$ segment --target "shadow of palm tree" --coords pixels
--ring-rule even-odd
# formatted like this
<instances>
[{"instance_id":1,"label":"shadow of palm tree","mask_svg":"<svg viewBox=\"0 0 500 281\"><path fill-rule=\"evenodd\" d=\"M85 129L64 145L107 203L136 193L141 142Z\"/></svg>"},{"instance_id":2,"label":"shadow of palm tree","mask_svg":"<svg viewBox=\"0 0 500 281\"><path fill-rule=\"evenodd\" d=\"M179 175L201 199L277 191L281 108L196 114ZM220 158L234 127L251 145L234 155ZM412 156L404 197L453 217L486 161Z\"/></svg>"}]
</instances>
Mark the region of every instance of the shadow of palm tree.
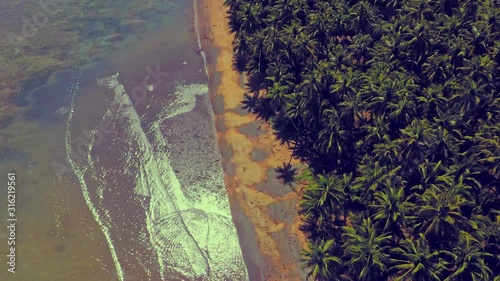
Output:
<instances>
[{"instance_id":1,"label":"shadow of palm tree","mask_svg":"<svg viewBox=\"0 0 500 281\"><path fill-rule=\"evenodd\" d=\"M277 177L279 180L283 181L283 184L286 185L292 186L292 185L295 180L296 175L297 173L297 169L293 167L290 163L283 162L282 164L283 165L276 168L275 171L278 174Z\"/></svg>"}]
</instances>

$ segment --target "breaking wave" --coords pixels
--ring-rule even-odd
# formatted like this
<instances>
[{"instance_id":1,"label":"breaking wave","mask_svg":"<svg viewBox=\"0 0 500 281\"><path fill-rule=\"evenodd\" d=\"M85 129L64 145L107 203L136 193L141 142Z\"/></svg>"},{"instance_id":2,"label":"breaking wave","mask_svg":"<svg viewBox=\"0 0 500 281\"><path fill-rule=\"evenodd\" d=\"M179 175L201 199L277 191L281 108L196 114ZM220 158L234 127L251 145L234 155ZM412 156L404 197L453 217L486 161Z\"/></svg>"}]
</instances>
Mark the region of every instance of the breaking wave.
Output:
<instances>
[{"instance_id":1,"label":"breaking wave","mask_svg":"<svg viewBox=\"0 0 500 281\"><path fill-rule=\"evenodd\" d=\"M78 83L72 90L73 99L67 123L66 138L67 158L80 183L86 201L94 217L102 229L115 263L117 274L121 281L127 280L127 276L141 276L145 280L248 280L248 275L242 256L237 234L231 216L228 199L224 189L222 168L217 160L220 156L215 143L212 119L200 120L193 110L198 102L205 102L208 109L207 85L201 84L177 85L170 99L166 99L157 112L151 109L138 112L125 88L118 81L119 74L98 80L98 85L113 96L111 101L97 123L87 121L85 110L75 106L79 97ZM104 130L97 124L104 123L110 124L109 131ZM152 98L150 103L159 103Z\"/></svg>"}]
</instances>

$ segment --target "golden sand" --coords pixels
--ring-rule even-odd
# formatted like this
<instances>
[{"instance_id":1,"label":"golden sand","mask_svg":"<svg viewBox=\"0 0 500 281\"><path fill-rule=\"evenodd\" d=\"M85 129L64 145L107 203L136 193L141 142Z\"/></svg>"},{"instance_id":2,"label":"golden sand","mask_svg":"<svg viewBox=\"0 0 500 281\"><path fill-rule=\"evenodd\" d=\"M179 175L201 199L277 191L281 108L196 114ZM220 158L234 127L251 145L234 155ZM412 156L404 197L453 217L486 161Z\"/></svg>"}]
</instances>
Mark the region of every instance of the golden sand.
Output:
<instances>
[{"instance_id":1,"label":"golden sand","mask_svg":"<svg viewBox=\"0 0 500 281\"><path fill-rule=\"evenodd\" d=\"M299 196L289 188L269 178L268 171L272 170L290 159L291 151L285 146L280 145L269 128L266 124L259 124L259 134L251 134L245 133L242 127L249 124L255 124L257 118L252 114L240 114L241 102L245 90L240 83L240 75L233 70L232 61L233 56L232 45L233 35L229 33L226 10L223 4L223 0L210 0L202 2L201 13L203 17L205 42L215 49L216 57L212 59L213 63L210 67L211 76L220 75L220 83L211 86L212 103L223 103L224 107L223 113L215 111L218 142L222 151L226 186L233 211L236 203L250 223L255 232L254 238L261 258L260 269L265 280L302 280L300 266L300 252L306 240L303 234L298 228L300 224L300 220L296 213L296 204ZM274 204L286 205L291 211L272 217L269 207ZM267 157L262 161L255 161L250 154L257 149ZM277 193L265 191L281 189L281 196L271 195ZM259 190L256 185L265 183L265 188ZM249 271L256 270L249 267Z\"/></svg>"}]
</instances>

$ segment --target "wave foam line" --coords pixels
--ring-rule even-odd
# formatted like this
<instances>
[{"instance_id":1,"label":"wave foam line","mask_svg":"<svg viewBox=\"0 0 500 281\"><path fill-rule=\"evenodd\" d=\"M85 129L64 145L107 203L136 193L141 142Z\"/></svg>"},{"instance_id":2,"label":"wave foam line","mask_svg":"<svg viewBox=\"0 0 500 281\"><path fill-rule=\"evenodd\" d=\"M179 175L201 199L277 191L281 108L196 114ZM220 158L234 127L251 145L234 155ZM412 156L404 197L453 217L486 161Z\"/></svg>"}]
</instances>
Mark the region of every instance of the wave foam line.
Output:
<instances>
[{"instance_id":1,"label":"wave foam line","mask_svg":"<svg viewBox=\"0 0 500 281\"><path fill-rule=\"evenodd\" d=\"M70 123L73 118L74 110L74 104L76 95L78 91L79 87L80 80L82 73L80 72L77 78L77 82L71 87L70 91L72 91L71 107L66 126L65 142L67 159L71 166L72 170L79 181L82 188L82 192L87 205L89 208L94 218L98 223L102 231L105 238L107 244L110 250L112 257L116 270L117 276L119 279L119 281L124 281L124 274L111 238L109 233L108 226L104 223L95 207L94 206L91 201L88 188L85 181L84 176L87 170L80 171L78 166L72 158L71 155L71 141ZM91 149L92 143L89 146L89 152ZM91 143L95 142L93 139ZM90 155L87 156L90 158Z\"/></svg>"},{"instance_id":2,"label":"wave foam line","mask_svg":"<svg viewBox=\"0 0 500 281\"><path fill-rule=\"evenodd\" d=\"M194 20L195 33L196 33L198 47L200 51L200 55L202 56L204 64L205 72L208 78L209 74L207 63L206 54L202 47L199 25L199 17L198 12L199 14L198 5L198 0L193 0Z\"/></svg>"},{"instance_id":3,"label":"wave foam line","mask_svg":"<svg viewBox=\"0 0 500 281\"><path fill-rule=\"evenodd\" d=\"M117 80L118 74L99 81L101 85L105 84L115 92L115 99L119 100L120 106L125 109L123 115L129 122L127 131L131 140L137 140L139 147L134 155L139 155L141 168L143 172L140 176L144 190L146 185L149 189L150 199L149 210L146 214L147 226L151 243L156 250L162 277L166 270L165 262L170 265L174 264L177 270L181 271L184 275L194 278L205 275L210 272L210 265L205 254L185 223L181 213L190 209L180 189L180 184L170 164L168 157L163 149L165 142L158 125L165 118L169 118L182 113L190 111L195 107L191 105L194 98L181 99L174 103L176 109L162 118L157 118L150 127L154 131L150 134L151 142L148 138L141 125L141 119L131 102L123 87ZM174 257L171 249L185 246L183 263L179 264L179 256ZM164 228L165 224L169 227Z\"/></svg>"},{"instance_id":4,"label":"wave foam line","mask_svg":"<svg viewBox=\"0 0 500 281\"><path fill-rule=\"evenodd\" d=\"M118 81L118 74L98 80L98 84L112 90L114 94L112 103L122 110L115 111L107 110L103 117L117 124L123 124L118 135L110 135L115 153L108 157L122 157L112 169L102 169L99 159L100 155L90 155L95 141L95 134L87 154L77 163L71 153L71 123L73 117L77 87L73 93L71 109L67 124L66 145L68 159L81 184L85 199L94 217L101 227L111 252L120 281L124 281L123 267L120 261L127 261L130 256L121 251L117 254L112 237L118 242L123 239L119 232L124 230L115 228L114 219L124 216L120 210L127 207L122 201L111 209L105 206L114 200L113 194L104 196L104 192L114 188L112 178L123 176L133 176L135 181L120 188L132 188L137 199L144 203L143 207L145 218L144 234L155 255L154 262L158 264L160 277L165 280L169 273L181 274L190 280L248 280L247 270L243 260L236 230L232 221L228 198L217 196L205 190L198 190L190 186L184 191L170 163L169 145L160 128L165 120L192 111L196 103L196 96L208 93L207 85L195 84L178 86L174 96L175 100L156 115L152 122L144 124L145 119L138 114L123 86ZM207 200L187 201L185 192L195 193ZM87 180L98 187L89 191Z\"/></svg>"},{"instance_id":5,"label":"wave foam line","mask_svg":"<svg viewBox=\"0 0 500 281\"><path fill-rule=\"evenodd\" d=\"M220 208L214 207L215 197L210 204L203 203L188 202L183 192L179 181L171 165L168 150L168 144L160 129L162 122L179 115L191 112L196 104L196 96L207 94L208 90L207 85L199 84L181 85L177 86L174 94L175 100L163 109L155 118L148 130L144 131L141 125L142 121L124 90L117 80L117 74L109 80L109 87L122 97L125 104L126 112L123 117L129 121L130 133L129 138L140 145L140 151L135 151L134 155L140 155L140 165L144 172L140 177L149 189L150 199L149 210L147 214L147 226L151 243L156 250L159 264L163 273L167 270L165 263L191 279L203 278L203 280L221 280L230 275L232 280L247 280L246 268L243 261L236 231L231 217L228 198L219 198L224 204Z\"/></svg>"}]
</instances>

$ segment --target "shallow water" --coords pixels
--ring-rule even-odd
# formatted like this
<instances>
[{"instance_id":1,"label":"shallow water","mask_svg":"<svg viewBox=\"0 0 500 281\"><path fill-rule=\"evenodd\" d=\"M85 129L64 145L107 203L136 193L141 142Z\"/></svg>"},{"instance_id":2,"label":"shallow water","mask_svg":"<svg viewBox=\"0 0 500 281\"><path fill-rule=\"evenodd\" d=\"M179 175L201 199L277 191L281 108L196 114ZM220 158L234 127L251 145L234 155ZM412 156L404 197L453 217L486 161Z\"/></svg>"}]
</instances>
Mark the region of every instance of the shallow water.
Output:
<instances>
[{"instance_id":1,"label":"shallow water","mask_svg":"<svg viewBox=\"0 0 500 281\"><path fill-rule=\"evenodd\" d=\"M123 0L108 6L99 1L85 1L85 13L92 16L76 16L81 24L74 32L81 35L82 41L76 39L65 49L74 59L54 74L42 78L30 77L24 83L24 90L17 95L19 109L0 132L0 170L5 176L8 170L18 174L18 207L17 252L18 260L16 273L0 272L0 280L197 280L244 280L248 279L223 182L223 176L213 123L213 113L209 102L206 70L193 33L197 28L192 23L193 2L175 1L145 1L141 7ZM107 55L89 56L88 45L96 45L96 50ZM101 12L90 13L91 9L108 10L108 15L100 18ZM26 6L14 7L20 15ZM7 210L1 209L0 216L5 219ZM64 19L62 10L57 16ZM131 7L141 12L131 12ZM55 54L47 51L47 57Z\"/></svg>"}]
</instances>

